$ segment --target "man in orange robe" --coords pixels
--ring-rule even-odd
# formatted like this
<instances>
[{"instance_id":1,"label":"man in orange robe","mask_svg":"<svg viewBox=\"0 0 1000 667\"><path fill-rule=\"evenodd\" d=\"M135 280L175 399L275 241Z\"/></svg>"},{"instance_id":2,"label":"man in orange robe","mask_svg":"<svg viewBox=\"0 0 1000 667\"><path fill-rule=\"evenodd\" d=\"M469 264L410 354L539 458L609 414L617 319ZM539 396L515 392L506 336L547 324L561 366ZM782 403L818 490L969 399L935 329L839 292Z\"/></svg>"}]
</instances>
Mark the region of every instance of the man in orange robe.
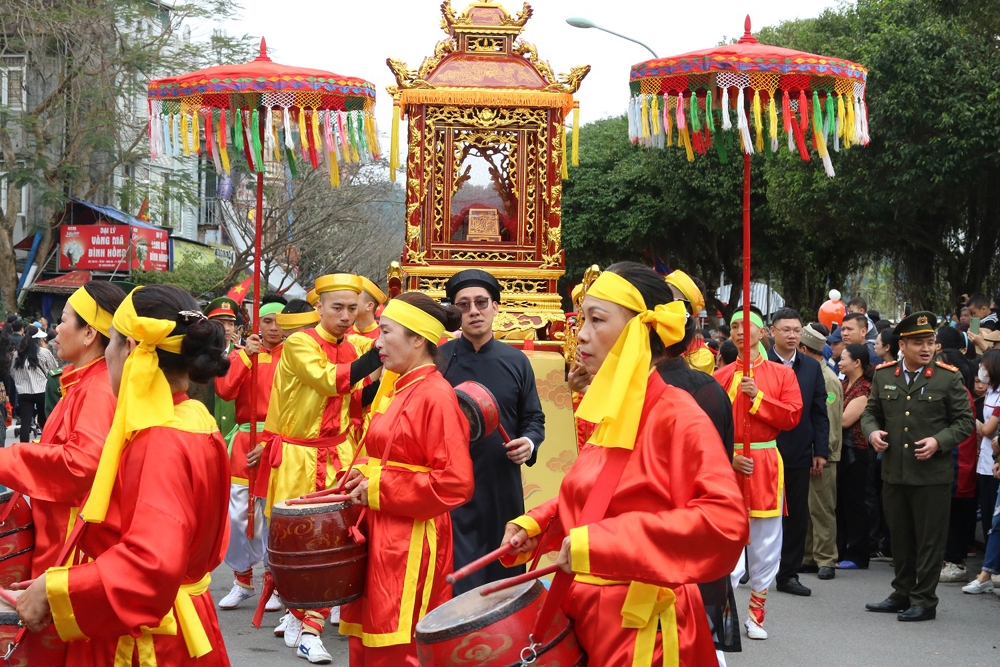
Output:
<instances>
[{"instance_id":1,"label":"man in orange robe","mask_svg":"<svg viewBox=\"0 0 1000 667\"><path fill-rule=\"evenodd\" d=\"M767 634L763 628L767 592L779 569L782 540L783 489L783 468L776 442L778 432L795 428L801 416L802 400L794 372L783 365L771 362L760 352L759 345L764 326L759 314L751 313L750 324L745 326L741 309L731 320L733 339L741 356L743 349L743 336L749 335L752 376L744 378L742 357L715 372L714 377L728 393L733 404L735 453L732 464L743 487L745 498L749 498L750 542L746 549L750 575L751 594L749 612L745 625L749 639L767 639ZM742 557L733 576L733 586L737 585L743 574L743 561ZM749 433L751 455L744 454L744 443Z\"/></svg>"},{"instance_id":2,"label":"man in orange robe","mask_svg":"<svg viewBox=\"0 0 1000 667\"><path fill-rule=\"evenodd\" d=\"M266 552L267 527L265 523L263 498L255 501L254 536L252 540L247 538L250 470L247 458L252 446L250 435L251 409L252 402L256 402L256 434L262 435L270 397L273 378L280 354L284 334L275 319L285 306L283 302L274 301L261 305L259 315L260 336L252 335L247 339L245 347L233 350L229 355L230 367L226 377L216 379L215 386L217 396L226 401L235 401L236 427L225 437L230 446L230 539L224 562L234 570L233 589L218 603L221 609L232 609L254 595L253 567L262 560ZM256 397L251 395L252 355L257 357ZM265 603L268 612L281 609L276 593Z\"/></svg>"}]
</instances>

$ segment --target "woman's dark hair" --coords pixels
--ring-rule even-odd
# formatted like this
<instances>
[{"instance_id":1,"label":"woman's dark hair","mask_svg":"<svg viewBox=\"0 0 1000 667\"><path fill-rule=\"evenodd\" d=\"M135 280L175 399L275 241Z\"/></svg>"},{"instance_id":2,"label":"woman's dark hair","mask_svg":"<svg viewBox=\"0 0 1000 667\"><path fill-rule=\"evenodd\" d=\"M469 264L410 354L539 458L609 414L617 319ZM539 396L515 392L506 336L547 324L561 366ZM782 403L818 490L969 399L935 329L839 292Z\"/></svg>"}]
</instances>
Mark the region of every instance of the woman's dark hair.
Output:
<instances>
[{"instance_id":1,"label":"woman's dark hair","mask_svg":"<svg viewBox=\"0 0 1000 667\"><path fill-rule=\"evenodd\" d=\"M866 345L854 343L846 346L844 352L850 353L851 360L860 361L862 374L869 382L873 377L875 368L871 365L869 351Z\"/></svg>"},{"instance_id":2,"label":"woman's dark hair","mask_svg":"<svg viewBox=\"0 0 1000 667\"><path fill-rule=\"evenodd\" d=\"M956 367L962 376L963 382L970 391L973 389L975 376L966 359L959 350L952 348L946 348L936 355L935 359L952 366Z\"/></svg>"},{"instance_id":3,"label":"woman's dark hair","mask_svg":"<svg viewBox=\"0 0 1000 667\"><path fill-rule=\"evenodd\" d=\"M316 310L315 306L311 305L307 301L300 299L293 299L287 303L282 311L283 314L296 314L312 312Z\"/></svg>"},{"instance_id":4,"label":"woman's dark hair","mask_svg":"<svg viewBox=\"0 0 1000 667\"><path fill-rule=\"evenodd\" d=\"M395 297L401 301L418 308L438 320L444 327L446 331L452 331L462 327L461 311L456 307L451 305L443 305L420 292L407 292ZM443 358L439 350L437 343L426 340L426 350L440 371L442 368ZM420 335L406 329L407 336L416 337Z\"/></svg>"},{"instance_id":5,"label":"woman's dark hair","mask_svg":"<svg viewBox=\"0 0 1000 667\"><path fill-rule=\"evenodd\" d=\"M669 286L662 277L649 267L635 262L618 262L608 267L606 271L619 275L638 290L649 310L654 309L657 305L670 303L675 300ZM650 332L650 343L653 362L665 358L675 358L684 353L690 344L697 326L696 317L688 317L683 340L667 348L654 330ZM685 305L690 315L690 304Z\"/></svg>"},{"instance_id":6,"label":"woman's dark hair","mask_svg":"<svg viewBox=\"0 0 1000 667\"><path fill-rule=\"evenodd\" d=\"M888 349L893 359L898 358L899 348L899 342L891 328L886 328L879 332L878 337L882 345Z\"/></svg>"},{"instance_id":7,"label":"woman's dark hair","mask_svg":"<svg viewBox=\"0 0 1000 667\"><path fill-rule=\"evenodd\" d=\"M38 340L33 337L38 332L38 328L33 325L29 325L25 329L24 333L17 350L17 357L14 362L14 366L19 369L24 368L26 363L31 368L39 369L38 355L39 357L39 345Z\"/></svg>"},{"instance_id":8,"label":"woman's dark hair","mask_svg":"<svg viewBox=\"0 0 1000 667\"><path fill-rule=\"evenodd\" d=\"M996 391L1000 388L1000 350L991 349L986 351L982 356L981 364L989 376L990 381L989 384L991 390Z\"/></svg>"},{"instance_id":9,"label":"woman's dark hair","mask_svg":"<svg viewBox=\"0 0 1000 667\"><path fill-rule=\"evenodd\" d=\"M875 324L876 331L881 332L887 329L892 329L892 324L887 320L883 319L879 319Z\"/></svg>"},{"instance_id":10,"label":"woman's dark hair","mask_svg":"<svg viewBox=\"0 0 1000 667\"><path fill-rule=\"evenodd\" d=\"M137 315L175 322L171 335L184 335L180 354L157 349L160 368L168 373L186 373L195 383L206 383L213 378L225 376L231 363L225 356L226 345L225 334L221 324L205 318L200 313L197 303L191 295L181 288L173 285L152 285L133 291L132 299Z\"/></svg>"},{"instance_id":11,"label":"woman's dark hair","mask_svg":"<svg viewBox=\"0 0 1000 667\"><path fill-rule=\"evenodd\" d=\"M125 292L118 286L108 282L92 280L84 284L84 289L95 301L99 307L113 315L126 296ZM110 340L98 331L98 340L105 350ZM88 326L87 322L81 317L79 313L75 313L78 327L82 328Z\"/></svg>"}]
</instances>

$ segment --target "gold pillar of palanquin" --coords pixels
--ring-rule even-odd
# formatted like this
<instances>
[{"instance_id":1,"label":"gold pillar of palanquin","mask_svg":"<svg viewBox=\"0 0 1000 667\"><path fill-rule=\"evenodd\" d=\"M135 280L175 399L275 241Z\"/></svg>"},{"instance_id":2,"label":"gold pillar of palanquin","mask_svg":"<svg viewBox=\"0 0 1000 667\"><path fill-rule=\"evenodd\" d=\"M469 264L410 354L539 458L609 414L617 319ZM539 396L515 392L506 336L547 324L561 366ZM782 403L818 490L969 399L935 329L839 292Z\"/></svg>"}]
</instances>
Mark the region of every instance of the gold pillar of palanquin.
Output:
<instances>
[{"instance_id":1,"label":"gold pillar of palanquin","mask_svg":"<svg viewBox=\"0 0 1000 667\"><path fill-rule=\"evenodd\" d=\"M491 0L475 2L458 15L447 0L442 5L442 29L448 34L416 71L391 58L387 62L398 83L387 88L397 108L408 120L406 175L406 235L401 261L404 290L420 290L436 298L444 297L444 283L458 270L474 267L489 271L502 283L503 305L494 327L500 337L559 341L565 320L556 284L566 268L561 242L561 197L567 114L574 108L574 95L590 67L575 67L569 74L555 76L547 63L539 58L535 47L519 38L533 10L526 2L516 17ZM488 184L474 185L476 177Z\"/></svg>"}]
</instances>

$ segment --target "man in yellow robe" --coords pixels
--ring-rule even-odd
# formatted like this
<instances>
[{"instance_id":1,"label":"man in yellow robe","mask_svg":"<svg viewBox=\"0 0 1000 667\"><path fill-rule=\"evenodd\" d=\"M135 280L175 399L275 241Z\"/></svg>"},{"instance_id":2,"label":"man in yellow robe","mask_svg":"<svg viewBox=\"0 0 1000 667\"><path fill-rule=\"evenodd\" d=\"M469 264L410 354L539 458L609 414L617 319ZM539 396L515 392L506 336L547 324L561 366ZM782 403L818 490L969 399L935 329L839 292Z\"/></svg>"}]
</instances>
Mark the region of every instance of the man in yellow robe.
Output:
<instances>
[{"instance_id":1,"label":"man in yellow robe","mask_svg":"<svg viewBox=\"0 0 1000 667\"><path fill-rule=\"evenodd\" d=\"M317 327L293 333L285 341L273 382L264 434L266 443L263 458L271 467L265 513L269 518L274 503L310 492L335 486L339 473L348 466L355 453L362 423L361 381L381 364L371 338L346 335L354 323L362 281L360 277L349 274L333 274L317 279L315 289L319 296L317 307L321 320ZM297 655L316 663L329 661L329 656L320 639L328 609L290 610L275 630L275 635L283 635L287 646L296 648ZM339 622L339 613L334 609L334 622Z\"/></svg>"}]
</instances>

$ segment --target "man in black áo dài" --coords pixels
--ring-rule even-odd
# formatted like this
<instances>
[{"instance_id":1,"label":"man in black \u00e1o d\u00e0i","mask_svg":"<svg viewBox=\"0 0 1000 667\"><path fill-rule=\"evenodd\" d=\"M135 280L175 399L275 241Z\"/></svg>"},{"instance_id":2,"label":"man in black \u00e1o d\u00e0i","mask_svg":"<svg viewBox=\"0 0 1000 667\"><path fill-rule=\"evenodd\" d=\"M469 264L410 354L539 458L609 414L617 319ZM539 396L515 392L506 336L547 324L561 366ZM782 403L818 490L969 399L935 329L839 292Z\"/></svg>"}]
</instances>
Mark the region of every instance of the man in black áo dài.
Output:
<instances>
[{"instance_id":1,"label":"man in black \u00e1o d\u00e0i","mask_svg":"<svg viewBox=\"0 0 1000 667\"><path fill-rule=\"evenodd\" d=\"M450 278L445 287L447 298L462 311L462 336L439 347L444 359L444 376L452 386L471 380L481 383L491 391L498 403L501 424L513 440L505 446L498 432L470 444L474 469L475 489L472 500L452 512L454 564L456 570L495 549L501 544L507 522L523 514L524 506L520 465L534 465L544 437L544 417L536 389L534 373L527 357L521 351L493 338L492 323L498 311L501 295L500 284L486 271L471 269L459 272ZM484 584L524 572L524 568L505 568L498 560L456 583L453 590L455 596Z\"/></svg>"}]
</instances>

